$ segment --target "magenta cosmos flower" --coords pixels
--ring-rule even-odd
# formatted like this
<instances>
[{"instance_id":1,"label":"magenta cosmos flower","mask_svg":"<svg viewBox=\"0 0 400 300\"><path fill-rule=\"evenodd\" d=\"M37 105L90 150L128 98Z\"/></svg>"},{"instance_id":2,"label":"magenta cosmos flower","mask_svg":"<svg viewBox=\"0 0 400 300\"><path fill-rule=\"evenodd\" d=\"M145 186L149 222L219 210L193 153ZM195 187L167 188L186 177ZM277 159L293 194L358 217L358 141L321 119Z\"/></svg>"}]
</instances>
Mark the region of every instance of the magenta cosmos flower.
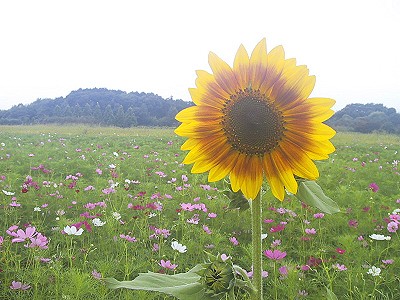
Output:
<instances>
[{"instance_id":1,"label":"magenta cosmos flower","mask_svg":"<svg viewBox=\"0 0 400 300\"><path fill-rule=\"evenodd\" d=\"M276 249L274 250L266 250L263 252L266 257L273 260L280 260L286 257L287 253Z\"/></svg>"}]
</instances>

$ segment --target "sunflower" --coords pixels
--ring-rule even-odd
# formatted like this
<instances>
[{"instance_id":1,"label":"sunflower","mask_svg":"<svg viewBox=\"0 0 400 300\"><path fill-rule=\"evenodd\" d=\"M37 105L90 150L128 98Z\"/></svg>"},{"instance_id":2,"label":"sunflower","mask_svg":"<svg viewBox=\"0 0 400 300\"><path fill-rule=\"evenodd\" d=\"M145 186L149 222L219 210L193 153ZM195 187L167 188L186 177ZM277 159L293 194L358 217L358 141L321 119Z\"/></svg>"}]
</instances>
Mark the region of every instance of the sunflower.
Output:
<instances>
[{"instance_id":1,"label":"sunflower","mask_svg":"<svg viewBox=\"0 0 400 300\"><path fill-rule=\"evenodd\" d=\"M233 192L241 190L246 198L254 199L260 190L265 176L275 197L283 201L285 190L296 195L298 187L296 177L312 180L316 180L320 175L314 161L325 159L336 149L329 140L335 135L335 131L323 123L335 113L331 109L335 101L328 98L309 98L315 83L315 76L310 76L307 67L303 65L296 65L296 59L285 59L283 47L278 46L267 53L266 40L264 39L257 44L250 57L242 44L237 51L232 68L215 54L210 51L209 62L212 72L197 71L196 88L189 89L194 105L179 112L175 118L182 123L175 131L176 134L188 138L181 147L182 150L190 150L182 163L193 164L192 173L209 172L208 177L209 182L218 181L229 175Z\"/></svg>"}]
</instances>

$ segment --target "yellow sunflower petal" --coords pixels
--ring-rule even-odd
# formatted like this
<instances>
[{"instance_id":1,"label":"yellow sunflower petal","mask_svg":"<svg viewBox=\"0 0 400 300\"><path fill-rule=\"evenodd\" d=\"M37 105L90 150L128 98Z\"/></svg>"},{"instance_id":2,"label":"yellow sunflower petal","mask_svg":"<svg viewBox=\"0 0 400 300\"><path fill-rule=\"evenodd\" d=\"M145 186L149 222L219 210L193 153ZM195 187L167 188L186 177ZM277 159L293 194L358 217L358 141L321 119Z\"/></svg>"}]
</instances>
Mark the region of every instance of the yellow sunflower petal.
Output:
<instances>
[{"instance_id":1,"label":"yellow sunflower petal","mask_svg":"<svg viewBox=\"0 0 400 300\"><path fill-rule=\"evenodd\" d=\"M236 192L240 189L242 184L245 179L243 175L244 175L244 171L246 167L246 161L248 157L247 156L243 154L239 154L237 158L237 161L230 174L230 178L231 186L233 191Z\"/></svg>"},{"instance_id":2,"label":"yellow sunflower petal","mask_svg":"<svg viewBox=\"0 0 400 300\"><path fill-rule=\"evenodd\" d=\"M279 151L275 151L271 153L272 162L273 162L275 166L275 169L279 175L280 180L287 190L293 194L296 194L297 192L298 185L294 177L292 168L291 167L287 162L287 158Z\"/></svg>"},{"instance_id":3,"label":"yellow sunflower petal","mask_svg":"<svg viewBox=\"0 0 400 300\"><path fill-rule=\"evenodd\" d=\"M183 123L177 128L176 128L174 132L178 135L183 136L194 138L204 138L214 133L217 133L221 131L221 127L218 125L219 123L218 121L215 121L206 123L199 122Z\"/></svg>"},{"instance_id":4,"label":"yellow sunflower petal","mask_svg":"<svg viewBox=\"0 0 400 300\"><path fill-rule=\"evenodd\" d=\"M263 174L262 163L260 157L256 156L247 157L246 168L243 170L245 178L240 188L242 192L247 199L255 199L260 191L263 179Z\"/></svg>"},{"instance_id":5,"label":"yellow sunflower petal","mask_svg":"<svg viewBox=\"0 0 400 300\"><path fill-rule=\"evenodd\" d=\"M278 171L275 167L275 166L269 153L264 156L263 163L263 169L270 187L273 195L278 199L282 201L283 201L285 194L284 186L280 179Z\"/></svg>"},{"instance_id":6,"label":"yellow sunflower petal","mask_svg":"<svg viewBox=\"0 0 400 300\"><path fill-rule=\"evenodd\" d=\"M282 46L277 46L270 51L267 55L267 68L265 77L260 86L260 91L268 96L269 96L271 89L280 77L282 73L285 63L285 55L284 50Z\"/></svg>"},{"instance_id":7,"label":"yellow sunflower petal","mask_svg":"<svg viewBox=\"0 0 400 300\"><path fill-rule=\"evenodd\" d=\"M240 87L237 81L234 73L231 67L214 53L210 51L209 58L209 64L213 72L216 81L221 88L229 94L233 94L238 91Z\"/></svg>"},{"instance_id":8,"label":"yellow sunflower petal","mask_svg":"<svg viewBox=\"0 0 400 300\"><path fill-rule=\"evenodd\" d=\"M237 158L239 154L239 152L234 151L230 151L227 155L225 160L224 161L214 165L210 170L208 178L208 181L213 182L218 181L226 177L231 171L236 163Z\"/></svg>"},{"instance_id":9,"label":"yellow sunflower petal","mask_svg":"<svg viewBox=\"0 0 400 300\"><path fill-rule=\"evenodd\" d=\"M294 174L302 178L312 180L316 180L319 176L319 172L317 168L313 162L302 149L297 148L296 145L287 140L284 140L279 147L281 152L286 156L287 162L292 168Z\"/></svg>"},{"instance_id":10,"label":"yellow sunflower petal","mask_svg":"<svg viewBox=\"0 0 400 300\"><path fill-rule=\"evenodd\" d=\"M175 118L177 120L181 122L190 122L194 121L203 122L214 121L222 116L222 115L221 111L215 108L208 106L192 106L185 109L184 109L177 114Z\"/></svg>"},{"instance_id":11,"label":"yellow sunflower petal","mask_svg":"<svg viewBox=\"0 0 400 300\"><path fill-rule=\"evenodd\" d=\"M190 151L186 156L183 163L188 164L194 163L195 161L202 160L209 160L209 159L219 155L223 149L227 148L229 151L230 147L224 146L226 143L226 138L222 135L212 135L207 138L203 138L201 142L197 143Z\"/></svg>"},{"instance_id":12,"label":"yellow sunflower petal","mask_svg":"<svg viewBox=\"0 0 400 300\"><path fill-rule=\"evenodd\" d=\"M249 85L252 89L257 90L259 89L264 80L269 80L266 78L267 72L267 56L266 39L264 38L257 44L251 55L250 59L249 72L250 80Z\"/></svg>"},{"instance_id":13,"label":"yellow sunflower petal","mask_svg":"<svg viewBox=\"0 0 400 300\"><path fill-rule=\"evenodd\" d=\"M234 60L233 69L236 79L241 89L243 89L247 87L249 83L249 57L247 52L245 48L241 45L238 50Z\"/></svg>"}]
</instances>

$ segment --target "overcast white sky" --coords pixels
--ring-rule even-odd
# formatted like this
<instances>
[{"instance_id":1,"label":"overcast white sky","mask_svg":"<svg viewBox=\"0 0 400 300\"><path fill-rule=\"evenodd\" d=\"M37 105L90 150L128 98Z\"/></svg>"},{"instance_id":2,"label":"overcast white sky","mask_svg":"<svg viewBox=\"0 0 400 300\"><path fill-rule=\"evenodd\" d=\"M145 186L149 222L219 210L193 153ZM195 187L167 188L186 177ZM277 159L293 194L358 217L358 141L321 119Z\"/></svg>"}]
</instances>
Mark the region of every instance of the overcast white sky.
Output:
<instances>
[{"instance_id":1,"label":"overcast white sky","mask_svg":"<svg viewBox=\"0 0 400 300\"><path fill-rule=\"evenodd\" d=\"M249 53L264 36L269 50L278 45L283 45L287 57L296 57L299 64L306 64L317 80L312 96L321 96L337 99L334 109L338 110L350 103L382 103L388 107L395 107L400 113L400 0L353 0L341 1L307 0L259 1L211 0L193 1L187 0L133 1L70 0L66 1L44 0L12 1L0 1L0 109L7 109L19 103L29 104L39 98L49 98L64 97L74 90L93 87L156 93L165 98L172 96L176 99L191 100L187 88L194 87L195 69L209 70L207 59L209 51L213 51L231 65L237 49L242 42Z\"/></svg>"}]
</instances>

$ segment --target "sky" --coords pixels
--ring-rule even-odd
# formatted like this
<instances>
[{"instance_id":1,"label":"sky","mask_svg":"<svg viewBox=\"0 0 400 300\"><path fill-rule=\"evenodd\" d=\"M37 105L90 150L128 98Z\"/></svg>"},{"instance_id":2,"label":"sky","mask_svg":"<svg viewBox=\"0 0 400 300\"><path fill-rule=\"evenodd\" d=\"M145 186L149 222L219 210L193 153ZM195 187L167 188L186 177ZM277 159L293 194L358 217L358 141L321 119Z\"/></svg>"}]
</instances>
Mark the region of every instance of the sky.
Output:
<instances>
[{"instance_id":1,"label":"sky","mask_svg":"<svg viewBox=\"0 0 400 300\"><path fill-rule=\"evenodd\" d=\"M195 87L196 70L210 70L208 63L208 53L212 51L231 65L239 45L243 44L249 53L262 38L266 38L268 51L278 45L283 45L287 58L296 58L299 65L307 65L312 75L316 75L316 84L311 96L332 98L337 101L334 110L339 110L351 103L381 103L400 112L400 0L301 0L262 1L210 0L193 1L189 0L122 1L82 0L16 0L0 2L0 109L8 109L20 103L28 104L38 99L63 97L80 88L105 88L125 91L151 92L167 98L190 100L188 88Z\"/></svg>"}]
</instances>

